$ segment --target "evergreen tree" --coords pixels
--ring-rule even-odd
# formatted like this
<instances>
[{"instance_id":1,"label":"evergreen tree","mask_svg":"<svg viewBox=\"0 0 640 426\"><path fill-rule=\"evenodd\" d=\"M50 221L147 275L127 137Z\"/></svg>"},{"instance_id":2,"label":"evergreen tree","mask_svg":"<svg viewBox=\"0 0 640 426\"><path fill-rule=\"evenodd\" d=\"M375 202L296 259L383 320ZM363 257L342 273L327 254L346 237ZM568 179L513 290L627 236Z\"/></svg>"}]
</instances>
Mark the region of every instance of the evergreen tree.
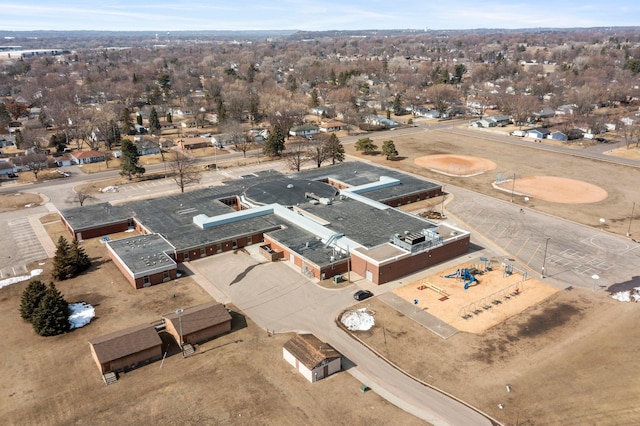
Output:
<instances>
[{"instance_id":1,"label":"evergreen tree","mask_svg":"<svg viewBox=\"0 0 640 426\"><path fill-rule=\"evenodd\" d=\"M330 74L329 79L331 83L335 85L337 82L337 78L334 70L333 67L330 71Z\"/></svg>"},{"instance_id":2,"label":"evergreen tree","mask_svg":"<svg viewBox=\"0 0 640 426\"><path fill-rule=\"evenodd\" d=\"M343 162L345 158L345 151L343 146L338 137L333 132L326 142L325 148L328 156L332 160L332 164L336 164L336 162Z\"/></svg>"},{"instance_id":3,"label":"evergreen tree","mask_svg":"<svg viewBox=\"0 0 640 426\"><path fill-rule=\"evenodd\" d=\"M129 133L133 126L133 122L131 118L131 112L129 108L125 107L122 112L120 117L120 121L122 125L123 131L125 133Z\"/></svg>"},{"instance_id":4,"label":"evergreen tree","mask_svg":"<svg viewBox=\"0 0 640 426\"><path fill-rule=\"evenodd\" d=\"M57 280L64 280L74 276L74 270L70 255L70 247L68 241L62 236L60 236L57 243L56 252L53 261L53 266L52 277Z\"/></svg>"},{"instance_id":5,"label":"evergreen tree","mask_svg":"<svg viewBox=\"0 0 640 426\"><path fill-rule=\"evenodd\" d=\"M315 108L319 106L320 102L319 103L319 98L317 90L314 88L313 88L310 94L311 95L310 106Z\"/></svg>"},{"instance_id":6,"label":"evergreen tree","mask_svg":"<svg viewBox=\"0 0 640 426\"><path fill-rule=\"evenodd\" d=\"M274 126L268 136L266 140L264 145L263 150L264 155L269 156L280 156L285 148L285 137L282 131L279 126Z\"/></svg>"},{"instance_id":7,"label":"evergreen tree","mask_svg":"<svg viewBox=\"0 0 640 426\"><path fill-rule=\"evenodd\" d=\"M397 93L394 98L393 104L393 108L394 114L399 115L401 115L403 111L402 110L402 103L401 94Z\"/></svg>"},{"instance_id":8,"label":"evergreen tree","mask_svg":"<svg viewBox=\"0 0 640 426\"><path fill-rule=\"evenodd\" d=\"M393 141L392 140L388 140L383 142L382 150L382 154L385 155L387 160L392 159L393 159L398 156L398 152Z\"/></svg>"},{"instance_id":9,"label":"evergreen tree","mask_svg":"<svg viewBox=\"0 0 640 426\"><path fill-rule=\"evenodd\" d=\"M160 122L158 116L158 114L155 108L156 107L152 107L149 118L149 126L151 133L155 133L161 130Z\"/></svg>"},{"instance_id":10,"label":"evergreen tree","mask_svg":"<svg viewBox=\"0 0 640 426\"><path fill-rule=\"evenodd\" d=\"M73 265L74 269L74 276L79 274L85 271L90 267L91 263L90 259L86 253L83 247L80 246L78 241L74 240L70 248L69 256Z\"/></svg>"},{"instance_id":11,"label":"evergreen tree","mask_svg":"<svg viewBox=\"0 0 640 426\"><path fill-rule=\"evenodd\" d=\"M143 122L142 116L138 113L137 115L136 113L136 123L141 126L142 126Z\"/></svg>"},{"instance_id":12,"label":"evergreen tree","mask_svg":"<svg viewBox=\"0 0 640 426\"><path fill-rule=\"evenodd\" d=\"M292 94L296 92L298 88L298 85L297 80L293 74L289 74L287 78L287 87L288 89Z\"/></svg>"},{"instance_id":13,"label":"evergreen tree","mask_svg":"<svg viewBox=\"0 0 640 426\"><path fill-rule=\"evenodd\" d=\"M38 280L31 280L23 292L21 297L20 314L25 321L32 322L33 316L47 290L45 284Z\"/></svg>"},{"instance_id":14,"label":"evergreen tree","mask_svg":"<svg viewBox=\"0 0 640 426\"><path fill-rule=\"evenodd\" d=\"M366 137L368 138L362 138L357 141L354 146L357 151L361 151L365 154L371 154L376 151L378 147L373 142L370 138Z\"/></svg>"},{"instance_id":15,"label":"evergreen tree","mask_svg":"<svg viewBox=\"0 0 640 426\"><path fill-rule=\"evenodd\" d=\"M115 145L121 141L121 135L120 130L118 126L114 120L110 120L108 124L106 137L105 138L105 143L108 150L109 150Z\"/></svg>"},{"instance_id":16,"label":"evergreen tree","mask_svg":"<svg viewBox=\"0 0 640 426\"><path fill-rule=\"evenodd\" d=\"M225 121L227 116L226 109L223 99L219 96L216 100L216 107L218 122L219 124L223 124Z\"/></svg>"},{"instance_id":17,"label":"evergreen tree","mask_svg":"<svg viewBox=\"0 0 640 426\"><path fill-rule=\"evenodd\" d=\"M70 329L69 316L69 308L68 304L53 282L51 282L33 315L32 322L35 332L42 336L52 336L64 333Z\"/></svg>"},{"instance_id":18,"label":"evergreen tree","mask_svg":"<svg viewBox=\"0 0 640 426\"><path fill-rule=\"evenodd\" d=\"M139 165L139 154L135 145L128 139L122 140L121 153L121 168L120 175L126 177L131 180L133 176L142 176L145 172L145 168Z\"/></svg>"}]
</instances>

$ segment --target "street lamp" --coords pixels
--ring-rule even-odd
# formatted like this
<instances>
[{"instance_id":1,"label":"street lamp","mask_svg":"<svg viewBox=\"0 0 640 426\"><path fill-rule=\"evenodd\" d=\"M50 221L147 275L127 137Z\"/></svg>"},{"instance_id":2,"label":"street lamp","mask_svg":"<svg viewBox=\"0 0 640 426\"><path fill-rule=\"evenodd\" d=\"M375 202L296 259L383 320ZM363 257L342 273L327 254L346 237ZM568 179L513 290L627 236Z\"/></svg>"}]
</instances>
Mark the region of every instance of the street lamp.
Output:
<instances>
[{"instance_id":1,"label":"street lamp","mask_svg":"<svg viewBox=\"0 0 640 426\"><path fill-rule=\"evenodd\" d=\"M628 230L626 234L627 237L630 237L631 235L631 231L630 233L631 227L631 225L634 212L635 206L635 202L633 202L631 215L630 217Z\"/></svg>"},{"instance_id":2,"label":"street lamp","mask_svg":"<svg viewBox=\"0 0 640 426\"><path fill-rule=\"evenodd\" d=\"M594 274L593 276L592 274L593 283L593 287L592 291L595 291L596 284L600 277L596 274Z\"/></svg>"},{"instance_id":3,"label":"street lamp","mask_svg":"<svg viewBox=\"0 0 640 426\"><path fill-rule=\"evenodd\" d=\"M178 315L179 325L179 334L180 342L179 342L183 357L184 357L184 346L183 335L182 322L182 318L181 316L184 311L184 309L180 308L175 311L176 315Z\"/></svg>"},{"instance_id":4,"label":"street lamp","mask_svg":"<svg viewBox=\"0 0 640 426\"><path fill-rule=\"evenodd\" d=\"M546 238L544 254L543 258L543 262L541 270L541 278L544 279L545 277L545 269L547 253L548 243L551 238L552 237L548 237Z\"/></svg>"}]
</instances>

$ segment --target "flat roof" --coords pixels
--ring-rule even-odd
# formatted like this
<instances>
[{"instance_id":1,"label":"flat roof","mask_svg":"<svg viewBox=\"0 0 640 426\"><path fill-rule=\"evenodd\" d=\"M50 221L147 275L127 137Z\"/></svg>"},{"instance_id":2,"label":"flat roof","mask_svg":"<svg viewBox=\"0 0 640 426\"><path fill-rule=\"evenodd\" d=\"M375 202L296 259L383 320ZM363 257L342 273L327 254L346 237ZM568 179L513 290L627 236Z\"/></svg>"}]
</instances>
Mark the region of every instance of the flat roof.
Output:
<instances>
[{"instance_id":1,"label":"flat roof","mask_svg":"<svg viewBox=\"0 0 640 426\"><path fill-rule=\"evenodd\" d=\"M390 208L382 210L376 208L349 198L335 200L331 205L305 203L297 207L329 222L328 227L338 233L344 233L346 237L356 241L366 247L371 248L389 242L391 237L398 233L420 233L425 229L432 229L437 228L435 224L417 216L411 215L396 209Z\"/></svg>"},{"instance_id":2,"label":"flat roof","mask_svg":"<svg viewBox=\"0 0 640 426\"><path fill-rule=\"evenodd\" d=\"M109 241L106 243L112 251L116 254L131 272L135 278L176 268L177 264L171 257L167 255L167 252L173 252L174 247L160 235L154 234L145 234L117 240Z\"/></svg>"},{"instance_id":3,"label":"flat roof","mask_svg":"<svg viewBox=\"0 0 640 426\"><path fill-rule=\"evenodd\" d=\"M398 171L375 166L370 164L359 162L345 162L320 168L311 169L292 174L291 176L296 178L321 180L330 179L344 183L350 186L358 186L379 181L381 176L385 176L397 179L402 183L400 185L373 190L362 194L368 198L381 202L422 191L434 189L441 187L441 185L414 177Z\"/></svg>"},{"instance_id":4,"label":"flat roof","mask_svg":"<svg viewBox=\"0 0 640 426\"><path fill-rule=\"evenodd\" d=\"M70 208L62 210L61 213L67 222L75 232L80 232L85 229L89 229L116 223L121 223L126 221L133 216L133 211L126 205L119 206L113 205L107 202Z\"/></svg>"},{"instance_id":5,"label":"flat roof","mask_svg":"<svg viewBox=\"0 0 640 426\"><path fill-rule=\"evenodd\" d=\"M132 201L117 207L104 203L66 210L62 212L73 228L93 227L134 217L148 232L160 234L178 251L206 246L258 233L266 233L322 268L339 258L331 247L326 247L308 227L296 222L296 215L267 214L202 229L194 223L193 218L201 214L211 218L236 211L220 200L247 196L262 203L279 202L286 206L291 205L296 210L328 230L330 234L342 234L355 244L360 244L369 250L387 244L395 234L420 233L425 229L437 232L445 239L458 230L447 230L429 221L387 206L367 203L367 199L378 202L440 187L439 185L392 170L360 162L349 162L306 170L288 175L272 170L252 173L220 185L153 199ZM377 183L383 183L375 189L360 193L354 198L339 196L334 188L319 181L335 180L351 187ZM134 261L143 256L139 251L131 254L124 252L125 262L130 262L135 270L144 272L146 264L136 266ZM331 203L318 203L304 196L306 192L312 192L318 196L331 199ZM392 185L384 185L383 175L399 182Z\"/></svg>"}]
</instances>

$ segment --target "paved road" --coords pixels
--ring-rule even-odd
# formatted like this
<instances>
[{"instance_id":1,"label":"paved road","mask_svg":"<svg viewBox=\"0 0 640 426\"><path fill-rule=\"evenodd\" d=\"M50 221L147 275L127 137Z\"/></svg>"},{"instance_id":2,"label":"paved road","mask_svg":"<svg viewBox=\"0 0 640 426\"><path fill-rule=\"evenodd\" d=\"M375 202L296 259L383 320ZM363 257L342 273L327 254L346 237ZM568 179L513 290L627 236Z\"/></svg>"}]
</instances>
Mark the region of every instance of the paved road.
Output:
<instances>
[{"instance_id":1,"label":"paved road","mask_svg":"<svg viewBox=\"0 0 640 426\"><path fill-rule=\"evenodd\" d=\"M491 425L490 421L482 415L463 404L414 380L392 366L345 333L335 323L335 319L340 312L354 304L352 296L355 286L338 289L325 289L313 284L296 270L285 262L271 263L259 263L259 258L239 252L237 254L229 253L189 263L187 267L197 274L199 283L218 300L227 303L232 302L261 327L276 332L310 332L332 345L356 366L348 370L355 377L395 405L435 425ZM249 251L256 252L254 248L250 246ZM224 267L225 274L218 273Z\"/></svg>"}]
</instances>

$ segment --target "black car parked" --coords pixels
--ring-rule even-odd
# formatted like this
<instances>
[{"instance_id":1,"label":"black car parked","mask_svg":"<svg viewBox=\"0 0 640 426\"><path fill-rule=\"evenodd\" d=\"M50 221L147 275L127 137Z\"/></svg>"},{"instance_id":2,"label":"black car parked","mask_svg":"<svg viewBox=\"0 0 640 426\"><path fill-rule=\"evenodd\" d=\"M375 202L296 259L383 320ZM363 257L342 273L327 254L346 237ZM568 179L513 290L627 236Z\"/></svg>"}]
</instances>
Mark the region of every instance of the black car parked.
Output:
<instances>
[{"instance_id":1,"label":"black car parked","mask_svg":"<svg viewBox=\"0 0 640 426\"><path fill-rule=\"evenodd\" d=\"M353 296L356 300L360 301L364 300L373 296L373 294L371 291L365 290L358 290Z\"/></svg>"}]
</instances>

